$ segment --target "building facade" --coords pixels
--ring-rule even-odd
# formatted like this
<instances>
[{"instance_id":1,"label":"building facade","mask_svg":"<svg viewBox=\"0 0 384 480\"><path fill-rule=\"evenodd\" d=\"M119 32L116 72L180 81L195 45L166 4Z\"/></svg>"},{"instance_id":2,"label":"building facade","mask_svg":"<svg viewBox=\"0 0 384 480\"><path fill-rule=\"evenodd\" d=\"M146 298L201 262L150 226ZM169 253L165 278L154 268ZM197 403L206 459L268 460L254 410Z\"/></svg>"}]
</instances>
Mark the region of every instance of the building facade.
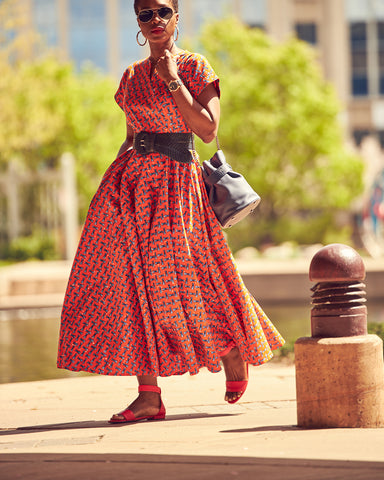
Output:
<instances>
[{"instance_id":1,"label":"building facade","mask_svg":"<svg viewBox=\"0 0 384 480\"><path fill-rule=\"evenodd\" d=\"M180 38L193 38L199 31L202 24L211 18L218 18L227 14L234 14L252 27L262 28L272 36L281 41L294 34L314 47L326 78L333 83L345 108L344 122L347 130L359 145L366 135L375 135L384 147L384 0L180 0ZM78 66L88 61L119 78L128 63L145 55L135 39L138 28L131 0L24 0L30 14L31 22L43 36L48 44L57 47L65 59L72 59Z\"/></svg>"}]
</instances>

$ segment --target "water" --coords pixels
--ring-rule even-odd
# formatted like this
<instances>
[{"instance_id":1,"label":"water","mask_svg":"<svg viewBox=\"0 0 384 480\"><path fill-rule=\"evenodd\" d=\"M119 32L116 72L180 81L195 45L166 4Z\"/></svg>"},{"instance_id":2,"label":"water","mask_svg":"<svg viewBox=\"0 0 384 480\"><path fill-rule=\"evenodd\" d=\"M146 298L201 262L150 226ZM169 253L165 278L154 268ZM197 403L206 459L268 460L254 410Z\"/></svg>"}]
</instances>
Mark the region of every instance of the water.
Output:
<instances>
[{"instance_id":1,"label":"water","mask_svg":"<svg viewBox=\"0 0 384 480\"><path fill-rule=\"evenodd\" d=\"M81 376L85 373L74 373L56 368L57 341L59 332L59 318L60 312L57 308L49 310L39 310L8 312L0 312L0 383L5 383L51 379ZM295 340L300 337L310 335L310 306L286 306L270 307L264 306L264 309L286 340ZM384 303L376 305L369 305L369 322L379 322L384 323Z\"/></svg>"}]
</instances>

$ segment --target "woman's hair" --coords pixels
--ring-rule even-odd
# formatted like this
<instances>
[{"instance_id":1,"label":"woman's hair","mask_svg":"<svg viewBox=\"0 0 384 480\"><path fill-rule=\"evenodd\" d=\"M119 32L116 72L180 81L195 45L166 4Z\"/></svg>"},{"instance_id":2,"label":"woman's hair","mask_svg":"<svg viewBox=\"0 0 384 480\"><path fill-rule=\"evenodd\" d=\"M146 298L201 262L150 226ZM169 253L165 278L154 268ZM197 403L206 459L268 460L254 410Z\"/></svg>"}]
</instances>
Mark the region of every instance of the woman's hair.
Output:
<instances>
[{"instance_id":1,"label":"woman's hair","mask_svg":"<svg viewBox=\"0 0 384 480\"><path fill-rule=\"evenodd\" d=\"M136 14L138 14L139 8L140 0L134 0L134 9ZM171 0L172 5L175 12L178 12L178 0Z\"/></svg>"}]
</instances>

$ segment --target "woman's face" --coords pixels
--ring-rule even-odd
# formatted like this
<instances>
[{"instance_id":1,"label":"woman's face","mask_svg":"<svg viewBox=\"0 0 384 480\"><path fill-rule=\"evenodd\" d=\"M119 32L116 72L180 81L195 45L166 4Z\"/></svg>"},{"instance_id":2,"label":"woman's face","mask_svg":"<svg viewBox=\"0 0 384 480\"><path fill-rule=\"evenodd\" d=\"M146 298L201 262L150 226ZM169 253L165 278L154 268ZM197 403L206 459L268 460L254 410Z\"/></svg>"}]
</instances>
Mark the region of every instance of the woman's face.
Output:
<instances>
[{"instance_id":1,"label":"woman's face","mask_svg":"<svg viewBox=\"0 0 384 480\"><path fill-rule=\"evenodd\" d=\"M163 43L173 36L179 19L179 14L175 13L169 18L161 18L157 9L164 7L170 7L174 13L173 5L171 0L140 0L138 7L138 11L140 12L144 10L156 10L152 18L147 22L140 21L139 16L137 20L143 35L147 38L150 43Z\"/></svg>"}]
</instances>

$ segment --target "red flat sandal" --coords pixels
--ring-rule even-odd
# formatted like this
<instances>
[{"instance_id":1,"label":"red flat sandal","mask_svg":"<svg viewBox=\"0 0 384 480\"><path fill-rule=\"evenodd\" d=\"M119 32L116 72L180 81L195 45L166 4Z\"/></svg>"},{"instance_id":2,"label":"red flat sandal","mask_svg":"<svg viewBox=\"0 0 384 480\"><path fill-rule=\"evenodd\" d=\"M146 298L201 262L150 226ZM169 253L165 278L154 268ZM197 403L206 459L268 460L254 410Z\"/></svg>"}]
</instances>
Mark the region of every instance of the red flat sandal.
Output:
<instances>
[{"instance_id":1,"label":"red flat sandal","mask_svg":"<svg viewBox=\"0 0 384 480\"><path fill-rule=\"evenodd\" d=\"M118 414L124 417L124 419L115 419L112 417L108 422L112 424L137 422L143 420L161 420L165 419L166 411L163 403L161 399L161 405L158 413L155 415L135 417L132 411L128 408L127 408ZM158 386L144 385L139 385L138 389L139 393L147 391L148 392L153 392L161 394L161 390Z\"/></svg>"},{"instance_id":2,"label":"red flat sandal","mask_svg":"<svg viewBox=\"0 0 384 480\"><path fill-rule=\"evenodd\" d=\"M226 381L226 392L231 392L229 393L238 392L240 395L234 400L227 400L228 403L233 404L237 402L242 396L245 392L248 384L248 378L247 380L241 381ZM247 366L247 378L249 377L248 368L248 363Z\"/></svg>"}]
</instances>

